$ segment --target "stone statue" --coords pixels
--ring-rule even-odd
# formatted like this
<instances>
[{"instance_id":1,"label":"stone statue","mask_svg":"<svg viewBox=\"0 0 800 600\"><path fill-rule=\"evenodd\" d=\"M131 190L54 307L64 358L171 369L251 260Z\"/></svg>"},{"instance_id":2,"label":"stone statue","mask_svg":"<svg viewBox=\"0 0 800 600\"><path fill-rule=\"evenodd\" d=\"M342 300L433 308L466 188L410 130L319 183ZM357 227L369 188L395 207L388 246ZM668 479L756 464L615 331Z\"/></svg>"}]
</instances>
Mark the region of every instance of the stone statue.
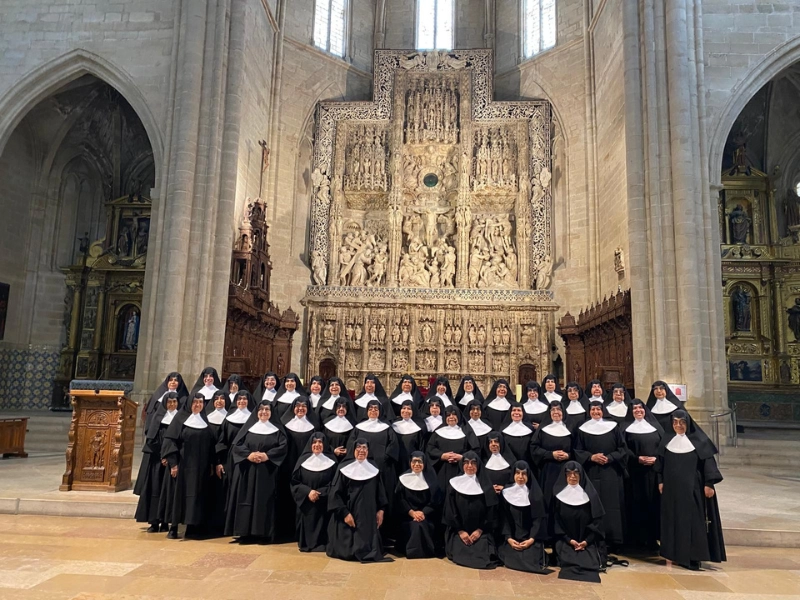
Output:
<instances>
[{"instance_id":1,"label":"stone statue","mask_svg":"<svg viewBox=\"0 0 800 600\"><path fill-rule=\"evenodd\" d=\"M379 341L381 344L385 343L387 330L386 326L384 322L380 322L378 329L378 335Z\"/></svg>"},{"instance_id":2,"label":"stone statue","mask_svg":"<svg viewBox=\"0 0 800 600\"><path fill-rule=\"evenodd\" d=\"M391 338L393 343L396 344L400 341L400 329L399 324L395 323L392 328Z\"/></svg>"},{"instance_id":3,"label":"stone statue","mask_svg":"<svg viewBox=\"0 0 800 600\"><path fill-rule=\"evenodd\" d=\"M751 331L751 297L749 291L742 286L737 286L731 294L731 298L734 318L734 330L737 331L747 332Z\"/></svg>"},{"instance_id":4,"label":"stone statue","mask_svg":"<svg viewBox=\"0 0 800 600\"><path fill-rule=\"evenodd\" d=\"M486 331L485 326L481 324L478 329L477 334L477 341L480 346L485 346L486 342Z\"/></svg>"},{"instance_id":5,"label":"stone statue","mask_svg":"<svg viewBox=\"0 0 800 600\"><path fill-rule=\"evenodd\" d=\"M446 344L450 344L452 342L453 332L452 326L448 324L445 329L443 336L444 337L444 341Z\"/></svg>"},{"instance_id":6,"label":"stone statue","mask_svg":"<svg viewBox=\"0 0 800 600\"><path fill-rule=\"evenodd\" d=\"M796 341L800 342L800 298L795 298L795 304L787 310L788 316L788 323L789 327L793 333Z\"/></svg>"},{"instance_id":7,"label":"stone statue","mask_svg":"<svg viewBox=\"0 0 800 600\"><path fill-rule=\"evenodd\" d=\"M537 271L536 280L536 285L535 289L540 290L545 290L549 288L551 284L552 268L552 256L548 254L544 258L540 263Z\"/></svg>"},{"instance_id":8,"label":"stone statue","mask_svg":"<svg viewBox=\"0 0 800 600\"><path fill-rule=\"evenodd\" d=\"M139 316L136 310L132 309L127 317L124 330L124 335L122 343L122 349L129 350L134 350L138 347L139 324Z\"/></svg>"},{"instance_id":9,"label":"stone statue","mask_svg":"<svg viewBox=\"0 0 800 600\"><path fill-rule=\"evenodd\" d=\"M501 342L501 332L499 328L497 327L493 327L492 332L492 342L494 346L499 346Z\"/></svg>"},{"instance_id":10,"label":"stone statue","mask_svg":"<svg viewBox=\"0 0 800 600\"><path fill-rule=\"evenodd\" d=\"M456 325L454 328L453 333L453 342L457 345L461 343L462 337L462 330L460 325Z\"/></svg>"},{"instance_id":11,"label":"stone statue","mask_svg":"<svg viewBox=\"0 0 800 600\"><path fill-rule=\"evenodd\" d=\"M508 346L510 343L510 338L511 336L510 331L507 325L503 327L501 338L504 346Z\"/></svg>"},{"instance_id":12,"label":"stone statue","mask_svg":"<svg viewBox=\"0 0 800 600\"><path fill-rule=\"evenodd\" d=\"M348 322L345 327L345 338L347 342L352 341L354 332L354 328L350 322Z\"/></svg>"},{"instance_id":13,"label":"stone statue","mask_svg":"<svg viewBox=\"0 0 800 600\"><path fill-rule=\"evenodd\" d=\"M369 335L370 343L373 344L377 344L378 342L378 330L377 326L373 323L370 327L369 331Z\"/></svg>"},{"instance_id":14,"label":"stone statue","mask_svg":"<svg viewBox=\"0 0 800 600\"><path fill-rule=\"evenodd\" d=\"M404 345L408 343L409 335L409 331L407 326L405 325L404 324L401 330L401 338L402 342Z\"/></svg>"},{"instance_id":15,"label":"stone statue","mask_svg":"<svg viewBox=\"0 0 800 600\"><path fill-rule=\"evenodd\" d=\"M334 327L331 322L326 320L322 327L322 331L323 339L328 345L333 342L334 336Z\"/></svg>"},{"instance_id":16,"label":"stone statue","mask_svg":"<svg viewBox=\"0 0 800 600\"><path fill-rule=\"evenodd\" d=\"M361 325L357 323L355 326L354 331L354 336L355 340L357 343L361 343L363 335L363 331Z\"/></svg>"},{"instance_id":17,"label":"stone statue","mask_svg":"<svg viewBox=\"0 0 800 600\"><path fill-rule=\"evenodd\" d=\"M311 260L312 275L315 285L325 285L327 276L327 265L323 254L319 249L312 251Z\"/></svg>"},{"instance_id":18,"label":"stone statue","mask_svg":"<svg viewBox=\"0 0 800 600\"><path fill-rule=\"evenodd\" d=\"M147 253L149 236L149 220L140 220L138 224L138 229L135 242L136 246L136 252L139 257Z\"/></svg>"},{"instance_id":19,"label":"stone statue","mask_svg":"<svg viewBox=\"0 0 800 600\"><path fill-rule=\"evenodd\" d=\"M729 216L731 243L736 244L743 244L747 243L747 238L750 228L751 218L749 217L741 204L737 204L735 208L730 212Z\"/></svg>"},{"instance_id":20,"label":"stone statue","mask_svg":"<svg viewBox=\"0 0 800 600\"><path fill-rule=\"evenodd\" d=\"M124 224L120 229L118 238L117 251L120 257L125 257L130 254L131 246L131 237L129 228Z\"/></svg>"}]
</instances>

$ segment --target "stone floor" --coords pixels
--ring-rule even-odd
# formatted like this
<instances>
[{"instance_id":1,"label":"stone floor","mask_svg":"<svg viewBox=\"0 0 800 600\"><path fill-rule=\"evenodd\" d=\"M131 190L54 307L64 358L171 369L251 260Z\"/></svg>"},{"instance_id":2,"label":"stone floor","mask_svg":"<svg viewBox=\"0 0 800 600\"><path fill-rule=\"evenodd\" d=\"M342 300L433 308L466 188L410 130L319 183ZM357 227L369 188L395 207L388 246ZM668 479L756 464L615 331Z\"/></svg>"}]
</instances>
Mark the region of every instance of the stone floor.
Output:
<instances>
[{"instance_id":1,"label":"stone floor","mask_svg":"<svg viewBox=\"0 0 800 600\"><path fill-rule=\"evenodd\" d=\"M164 534L150 535L132 521L119 519L67 518L20 515L0 515L0 599L28 600L153 599L186 597L240 600L276 597L282 600L337 599L434 600L447 599L533 597L541 599L734 600L800 597L800 549L728 548L728 563L696 574L658 562L633 560L629 568L612 567L599 585L560 581L555 574L538 576L506 570L480 571L461 568L445 560L408 561L401 558L392 563L363 565L333 560L318 554L300 554L294 545L240 546L227 539L166 541Z\"/></svg>"}]
</instances>

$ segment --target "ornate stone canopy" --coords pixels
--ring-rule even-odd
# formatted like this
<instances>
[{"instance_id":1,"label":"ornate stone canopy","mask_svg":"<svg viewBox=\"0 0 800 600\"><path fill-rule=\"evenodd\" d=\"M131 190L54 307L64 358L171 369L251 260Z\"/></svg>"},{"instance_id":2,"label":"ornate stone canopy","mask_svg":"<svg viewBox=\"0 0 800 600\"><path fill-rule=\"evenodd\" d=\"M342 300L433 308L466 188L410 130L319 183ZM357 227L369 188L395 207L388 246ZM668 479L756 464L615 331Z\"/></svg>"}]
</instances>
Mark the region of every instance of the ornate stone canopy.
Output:
<instances>
[{"instance_id":1,"label":"ornate stone canopy","mask_svg":"<svg viewBox=\"0 0 800 600\"><path fill-rule=\"evenodd\" d=\"M309 309L309 375L332 369L352 387L358 389L365 373L374 372L391 381L406 371L423 378L441 373L454 377L469 373L487 384L500 376L515 381L549 371L549 347L555 303L549 290L551 270L551 111L547 101L493 102L491 50L422 52L377 50L375 54L374 102L323 102L318 107L312 180L314 187L309 255L313 281L303 302Z\"/></svg>"}]
</instances>

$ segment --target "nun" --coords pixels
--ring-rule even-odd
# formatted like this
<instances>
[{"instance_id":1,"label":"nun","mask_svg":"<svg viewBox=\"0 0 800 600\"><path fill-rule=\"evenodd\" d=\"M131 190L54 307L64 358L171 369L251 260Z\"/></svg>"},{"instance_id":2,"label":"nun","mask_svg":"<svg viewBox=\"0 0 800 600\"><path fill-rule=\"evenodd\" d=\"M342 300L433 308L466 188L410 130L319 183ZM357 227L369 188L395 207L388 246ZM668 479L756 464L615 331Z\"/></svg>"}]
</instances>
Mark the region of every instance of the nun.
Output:
<instances>
[{"instance_id":1,"label":"nun","mask_svg":"<svg viewBox=\"0 0 800 600\"><path fill-rule=\"evenodd\" d=\"M605 560L601 553L603 538L602 520L604 513L603 506L598 495L591 482L585 475L582 467L575 461L568 461L563 468L558 482L554 490L553 513L557 538L555 549L560 567L558 578L579 581L600 583L600 575L605 569Z\"/></svg>"},{"instance_id":2,"label":"nun","mask_svg":"<svg viewBox=\"0 0 800 600\"><path fill-rule=\"evenodd\" d=\"M216 534L220 534L224 531L227 489L225 474L225 464L227 460L227 453L217 453L217 462L214 475L211 479L209 493L209 507L208 526L210 531ZM215 440L215 444L219 441L220 436L231 405L228 395L220 388L213 395L206 407L206 418Z\"/></svg>"},{"instance_id":3,"label":"nun","mask_svg":"<svg viewBox=\"0 0 800 600\"><path fill-rule=\"evenodd\" d=\"M564 419L568 428L573 432L584 422L589 418L588 409L588 401L579 385L575 382L570 382L566 387L566 393L565 412Z\"/></svg>"},{"instance_id":4,"label":"nun","mask_svg":"<svg viewBox=\"0 0 800 600\"><path fill-rule=\"evenodd\" d=\"M221 467L222 480L225 488L226 498L225 506L227 507L230 489L230 478L233 473L234 458L231 449L243 425L247 422L255 408L255 403L250 393L246 390L240 390L235 396L235 402L231 406L217 433L215 450L218 463Z\"/></svg>"},{"instance_id":5,"label":"nun","mask_svg":"<svg viewBox=\"0 0 800 600\"><path fill-rule=\"evenodd\" d=\"M526 420L531 424L534 429L537 429L547 414L549 406L549 402L543 402L540 398L542 395L542 391L539 385L536 381L528 381L525 389L526 397L522 405L525 412Z\"/></svg>"},{"instance_id":6,"label":"nun","mask_svg":"<svg viewBox=\"0 0 800 600\"><path fill-rule=\"evenodd\" d=\"M425 440L427 436L427 429L423 421L416 413L412 400L406 400L400 407L399 411L399 416L394 419L391 424L399 443L398 476L402 471L402 465L409 464L410 457L413 452L425 449Z\"/></svg>"},{"instance_id":7,"label":"nun","mask_svg":"<svg viewBox=\"0 0 800 600\"><path fill-rule=\"evenodd\" d=\"M319 429L316 414L311 408L311 403L306 396L298 395L286 411L279 417L287 442L286 456L278 472L278 486L277 513L279 518L277 532L280 539L292 538L295 532L290 515L295 512L295 503L291 495L290 484L293 471L300 456L303 452L314 432ZM281 404L280 396L272 404L274 410L278 411Z\"/></svg>"},{"instance_id":8,"label":"nun","mask_svg":"<svg viewBox=\"0 0 800 600\"><path fill-rule=\"evenodd\" d=\"M538 470L538 481L543 493L548 525L545 539L553 541L554 537L553 521L550 517L552 509L553 489L560 480L563 465L572 457L572 433L566 425L563 419L563 405L557 401L551 404L547 415L532 438L530 451L532 459Z\"/></svg>"},{"instance_id":9,"label":"nun","mask_svg":"<svg viewBox=\"0 0 800 600\"><path fill-rule=\"evenodd\" d=\"M659 422L665 432L672 432L672 413L677 410L682 410L686 411L683 404L665 382L659 380L654 382L651 387L651 391L647 401L647 407Z\"/></svg>"},{"instance_id":10,"label":"nun","mask_svg":"<svg viewBox=\"0 0 800 600\"><path fill-rule=\"evenodd\" d=\"M343 460L347 453L347 444L355 427L354 408L349 398L337 397L332 407L332 413L323 424L322 431L326 434L333 454L339 462Z\"/></svg>"},{"instance_id":11,"label":"nun","mask_svg":"<svg viewBox=\"0 0 800 600\"><path fill-rule=\"evenodd\" d=\"M242 378L237 374L231 374L228 378L225 384L222 389L228 396L230 401L233 402L235 398L239 391L246 391L243 386Z\"/></svg>"},{"instance_id":12,"label":"nun","mask_svg":"<svg viewBox=\"0 0 800 600\"><path fill-rule=\"evenodd\" d=\"M278 419L282 420L284 416L293 406L294 401L299 397L306 397L305 391L297 375L293 373L289 373L284 378L273 400L276 404L275 409Z\"/></svg>"},{"instance_id":13,"label":"nun","mask_svg":"<svg viewBox=\"0 0 800 600\"><path fill-rule=\"evenodd\" d=\"M366 413L368 417L356 425L352 432L348 448L348 456L353 456L352 452L358 439L366 439L369 444L369 456L380 471L380 476L383 483L383 489L387 491L388 507L393 508L393 497L389 494L395 489L397 474L397 465L400 453L399 443L396 435L390 424L384 418L380 401L376 399L368 402Z\"/></svg>"},{"instance_id":14,"label":"nun","mask_svg":"<svg viewBox=\"0 0 800 600\"><path fill-rule=\"evenodd\" d=\"M216 370L212 367L206 367L200 374L189 394L191 398L198 392L202 393L208 404L215 392L222 388L222 383Z\"/></svg>"},{"instance_id":15,"label":"nun","mask_svg":"<svg viewBox=\"0 0 800 600\"><path fill-rule=\"evenodd\" d=\"M524 418L524 409L522 405L513 403L500 429L505 443L517 461L530 461L529 455L530 445L535 429Z\"/></svg>"},{"instance_id":16,"label":"nun","mask_svg":"<svg viewBox=\"0 0 800 600\"><path fill-rule=\"evenodd\" d=\"M355 398L356 411L355 416L357 422L366 419L366 408L369 401L377 399L382 405L384 414L388 420L393 419L395 415L388 397L378 377L371 373L365 377L362 390Z\"/></svg>"},{"instance_id":17,"label":"nun","mask_svg":"<svg viewBox=\"0 0 800 600\"><path fill-rule=\"evenodd\" d=\"M469 417L469 412L467 408L468 404L473 400L477 400L482 407L485 400L474 378L470 375L467 375L462 378L458 389L454 398L454 403L461 408L465 419Z\"/></svg>"},{"instance_id":18,"label":"nun","mask_svg":"<svg viewBox=\"0 0 800 600\"><path fill-rule=\"evenodd\" d=\"M443 516L445 527L445 550L447 558L461 566L479 569L493 569L498 565L493 534L497 524L498 496L486 474L477 453L470 451L464 454L461 463L462 475L451 478L447 484Z\"/></svg>"},{"instance_id":19,"label":"nun","mask_svg":"<svg viewBox=\"0 0 800 600\"><path fill-rule=\"evenodd\" d=\"M423 412L427 414L430 400L435 397L439 399L444 408L453 404L453 397L449 381L446 377L440 375L429 389L423 408Z\"/></svg>"},{"instance_id":20,"label":"nun","mask_svg":"<svg viewBox=\"0 0 800 600\"><path fill-rule=\"evenodd\" d=\"M151 420L150 428L146 431L145 440L142 450L142 459L133 493L139 496L135 516L136 522L145 522L149 524L147 533L158 533L160 529L160 520L158 512L160 495L165 478L167 461L161 458L161 447L167 429L178 412L179 399L177 392L168 392L158 407Z\"/></svg>"},{"instance_id":21,"label":"nun","mask_svg":"<svg viewBox=\"0 0 800 600\"><path fill-rule=\"evenodd\" d=\"M672 413L671 431L667 432L661 443L655 465L659 478L659 489L661 493L661 517L660 552L661 556L690 570L700 570L701 561L722 562L727 560L715 488L722 478L714 458L717 450L704 432L693 421L686 411L679 409Z\"/></svg>"},{"instance_id":22,"label":"nun","mask_svg":"<svg viewBox=\"0 0 800 600\"><path fill-rule=\"evenodd\" d=\"M579 426L575 434L575 446L574 450L576 461L582 464L586 477L592 483L598 494L604 508L603 527L605 543L612 548L618 548L624 542L625 520L624 480L627 475L626 465L628 455L623 433L617 423L606 418L602 400L590 402L590 419Z\"/></svg>"},{"instance_id":23,"label":"nun","mask_svg":"<svg viewBox=\"0 0 800 600\"><path fill-rule=\"evenodd\" d=\"M459 465L464 453L470 450L478 449L477 439L469 428L461 424L461 413L454 404L444 409L444 425L435 430L431 435L425 450L432 467L437 475L440 483L440 487L445 488L448 481L459 474Z\"/></svg>"},{"instance_id":24,"label":"nun","mask_svg":"<svg viewBox=\"0 0 800 600\"><path fill-rule=\"evenodd\" d=\"M424 423L426 428L425 437L425 444L429 440L433 432L440 427L444 426L443 406L442 405L438 398L432 398L428 403L428 415L424 419Z\"/></svg>"},{"instance_id":25,"label":"nun","mask_svg":"<svg viewBox=\"0 0 800 600\"><path fill-rule=\"evenodd\" d=\"M507 380L503 379L498 379L492 387L483 408L483 418L491 425L493 430L499 431L508 412L512 404L517 402L514 396L511 392Z\"/></svg>"},{"instance_id":26,"label":"nun","mask_svg":"<svg viewBox=\"0 0 800 600\"><path fill-rule=\"evenodd\" d=\"M325 386L325 380L319 376L314 376L309 380L308 392L308 396L311 401L313 409L317 411Z\"/></svg>"},{"instance_id":27,"label":"nun","mask_svg":"<svg viewBox=\"0 0 800 600\"><path fill-rule=\"evenodd\" d=\"M278 391L279 379L275 372L269 371L261 378L259 384L254 391L253 394L254 399L259 403L264 400L271 402L274 401Z\"/></svg>"},{"instance_id":28,"label":"nun","mask_svg":"<svg viewBox=\"0 0 800 600\"><path fill-rule=\"evenodd\" d=\"M545 507L542 492L526 461L517 461L513 466L513 480L503 488L500 498L501 526L502 541L498 543L498 556L505 568L533 573L547 574L547 558L540 533L545 523Z\"/></svg>"},{"instance_id":29,"label":"nun","mask_svg":"<svg viewBox=\"0 0 800 600\"><path fill-rule=\"evenodd\" d=\"M496 493L500 494L504 487L513 476L512 466L517 460L505 444L502 434L498 432L493 431L486 435L484 441L481 445L481 456L486 474Z\"/></svg>"},{"instance_id":30,"label":"nun","mask_svg":"<svg viewBox=\"0 0 800 600\"><path fill-rule=\"evenodd\" d=\"M424 401L418 389L415 379L410 374L404 374L400 379L394 391L389 398L392 410L397 410L404 400L409 399L413 401L417 409L421 411Z\"/></svg>"},{"instance_id":31,"label":"nun","mask_svg":"<svg viewBox=\"0 0 800 600\"><path fill-rule=\"evenodd\" d=\"M345 400L349 403L348 411L354 420L358 420L355 406L346 391L344 382L339 377L331 377L328 382L326 389L320 399L317 411L319 416L319 421L324 422L332 416L336 415L334 407L340 398Z\"/></svg>"},{"instance_id":32,"label":"nun","mask_svg":"<svg viewBox=\"0 0 800 600\"><path fill-rule=\"evenodd\" d=\"M557 377L553 374L547 374L541 383L544 389L544 396L546 401L550 403L558 401L560 402L564 402L563 398L563 394L559 387Z\"/></svg>"},{"instance_id":33,"label":"nun","mask_svg":"<svg viewBox=\"0 0 800 600\"><path fill-rule=\"evenodd\" d=\"M177 529L179 524L187 524L186 536L195 535L205 524L207 518L209 489L212 474L217 462L215 450L215 438L205 418L205 397L198 393L191 399L191 403L172 419L165 433L161 449L161 458L166 460L169 471L166 488L162 490L160 501L161 522L170 522L167 539L178 539Z\"/></svg>"},{"instance_id":34,"label":"nun","mask_svg":"<svg viewBox=\"0 0 800 600\"><path fill-rule=\"evenodd\" d=\"M483 418L483 408L482 403L479 399L475 398L466 405L464 413L467 425L472 429L480 446L483 447L487 434L493 430L491 424Z\"/></svg>"},{"instance_id":35,"label":"nun","mask_svg":"<svg viewBox=\"0 0 800 600\"><path fill-rule=\"evenodd\" d=\"M255 541L270 542L274 540L276 533L276 501L279 469L286 456L287 440L281 428L275 424L271 403L263 400L256 411L248 419L239 432L232 448L234 467L225 528L225 534L239 539L240 544Z\"/></svg>"},{"instance_id":36,"label":"nun","mask_svg":"<svg viewBox=\"0 0 800 600\"><path fill-rule=\"evenodd\" d=\"M410 454L409 462L410 468L399 476L395 492L396 520L398 532L396 550L408 559L425 558L432 558L438 555L440 546L438 532L443 499L443 492L436 474L432 468L429 460L423 452L417 451Z\"/></svg>"},{"instance_id":37,"label":"nun","mask_svg":"<svg viewBox=\"0 0 800 600\"><path fill-rule=\"evenodd\" d=\"M149 399L145 407L145 423L144 432L150 429L151 422L155 417L156 409L162 404L163 400L167 393L172 392L176 392L179 400L188 397L189 393L181 375L177 372L170 372L163 382L159 385Z\"/></svg>"},{"instance_id":38,"label":"nun","mask_svg":"<svg viewBox=\"0 0 800 600\"><path fill-rule=\"evenodd\" d=\"M655 466L658 459L658 450L664 435L663 429L641 399L634 399L631 406L632 421L625 426L625 439L628 452L628 470L629 476L625 493L627 506L628 530L626 534L626 542L633 546L651 551L657 550L660 533L660 495L658 489L658 478Z\"/></svg>"},{"instance_id":39,"label":"nun","mask_svg":"<svg viewBox=\"0 0 800 600\"><path fill-rule=\"evenodd\" d=\"M602 382L598 379L592 379L587 385L585 391L585 395L589 401L599 401L605 404L604 391L602 386Z\"/></svg>"},{"instance_id":40,"label":"nun","mask_svg":"<svg viewBox=\"0 0 800 600\"><path fill-rule=\"evenodd\" d=\"M610 395L611 399L606 404L606 410L608 414L608 418L616 422L624 429L632 422L634 418L631 409L631 399L624 385L620 383L615 383L612 387Z\"/></svg>"},{"instance_id":41,"label":"nun","mask_svg":"<svg viewBox=\"0 0 800 600\"><path fill-rule=\"evenodd\" d=\"M379 529L383 523L385 512L388 508L388 496L381 477L379 467L369 458L370 442L364 438L357 438L354 443L353 458L346 459L339 467L332 483L328 503L330 515L326 553L329 557L363 562L387 562L392 560L384 555Z\"/></svg>"},{"instance_id":42,"label":"nun","mask_svg":"<svg viewBox=\"0 0 800 600\"><path fill-rule=\"evenodd\" d=\"M296 514L296 534L299 550L303 552L324 552L327 546L328 523L329 519L328 504L331 484L336 473L337 462L328 444L325 433L315 432L311 436L296 463L291 478L291 492L297 507Z\"/></svg>"}]
</instances>

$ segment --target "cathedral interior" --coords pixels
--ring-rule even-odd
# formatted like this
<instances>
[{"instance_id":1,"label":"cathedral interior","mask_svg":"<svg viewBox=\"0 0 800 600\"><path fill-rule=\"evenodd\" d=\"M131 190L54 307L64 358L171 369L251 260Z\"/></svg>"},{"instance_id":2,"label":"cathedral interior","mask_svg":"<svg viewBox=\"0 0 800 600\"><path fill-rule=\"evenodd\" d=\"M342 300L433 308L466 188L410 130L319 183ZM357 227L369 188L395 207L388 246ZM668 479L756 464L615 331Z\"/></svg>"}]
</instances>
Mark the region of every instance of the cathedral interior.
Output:
<instances>
[{"instance_id":1,"label":"cathedral interior","mask_svg":"<svg viewBox=\"0 0 800 600\"><path fill-rule=\"evenodd\" d=\"M71 380L131 380L134 398L146 398L169 371L180 371L189 382L207 364L254 382L266 371L340 377L355 391L370 372L391 386L405 372L418 378L474 376L485 392L498 377L520 386L554 372L559 381L620 383L644 399L656 379L680 386L701 423L717 415L728 428L731 409L742 427L800 428L800 250L800 4L763 2L752 12L733 1L521 0L100 0L61 12L47 0L28 0L0 23L0 410L65 408Z\"/></svg>"}]
</instances>

